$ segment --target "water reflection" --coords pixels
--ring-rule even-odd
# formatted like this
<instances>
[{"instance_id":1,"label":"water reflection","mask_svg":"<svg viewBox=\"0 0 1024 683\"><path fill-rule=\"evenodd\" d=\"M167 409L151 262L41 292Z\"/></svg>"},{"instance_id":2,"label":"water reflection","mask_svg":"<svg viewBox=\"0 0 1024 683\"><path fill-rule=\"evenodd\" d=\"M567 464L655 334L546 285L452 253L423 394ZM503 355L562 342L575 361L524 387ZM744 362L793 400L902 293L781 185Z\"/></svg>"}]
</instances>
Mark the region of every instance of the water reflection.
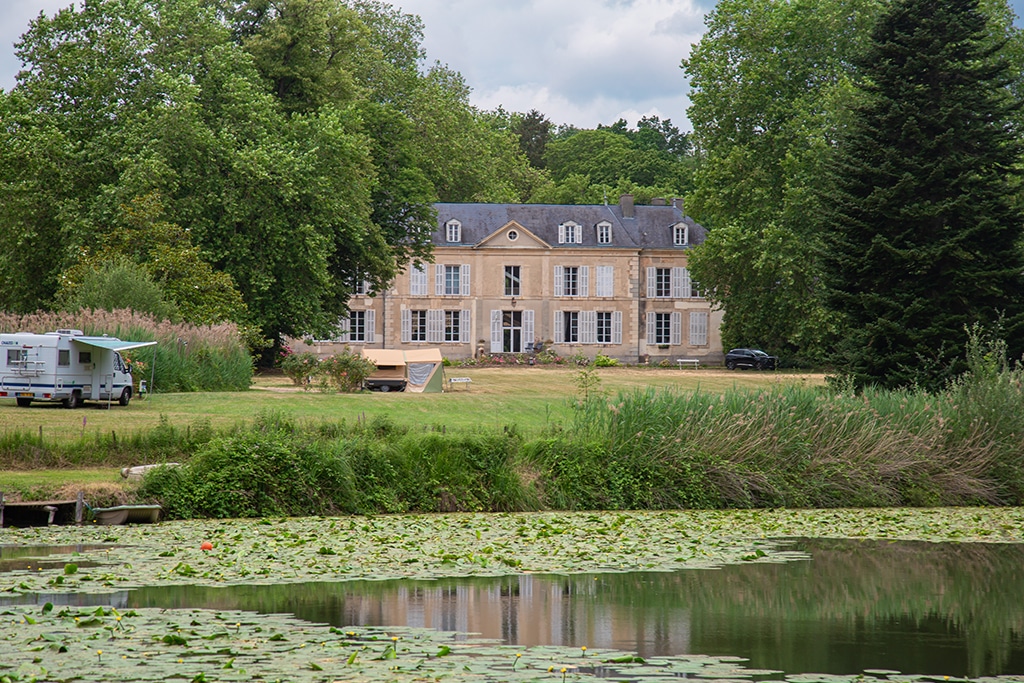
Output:
<instances>
[{"instance_id":1,"label":"water reflection","mask_svg":"<svg viewBox=\"0 0 1024 683\"><path fill-rule=\"evenodd\" d=\"M306 620L340 626L409 626L478 633L513 644L530 645L551 644L634 651L646 656L677 654L735 655L750 658L750 667L776 669L790 673L811 672L854 674L875 667L908 673L969 676L1024 673L1024 545L893 543L815 540L798 544L813 560L780 564L753 563L714 570L652 573L557 576L527 575L501 578L424 581L392 581L225 587L173 586L124 592L101 599L128 607L197 607L291 613Z\"/></svg>"}]
</instances>

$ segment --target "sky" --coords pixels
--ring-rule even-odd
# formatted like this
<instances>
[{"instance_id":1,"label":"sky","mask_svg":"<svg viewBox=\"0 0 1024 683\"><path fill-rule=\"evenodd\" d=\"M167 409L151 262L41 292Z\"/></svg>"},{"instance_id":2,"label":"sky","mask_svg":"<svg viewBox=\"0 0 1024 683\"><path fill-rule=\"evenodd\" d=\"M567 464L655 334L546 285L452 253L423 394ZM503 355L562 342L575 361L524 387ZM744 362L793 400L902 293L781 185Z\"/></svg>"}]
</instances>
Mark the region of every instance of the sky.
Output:
<instances>
[{"instance_id":1,"label":"sky","mask_svg":"<svg viewBox=\"0 0 1024 683\"><path fill-rule=\"evenodd\" d=\"M687 83L679 64L703 33L705 13L712 8L715 0L391 0L394 6L421 17L425 25L423 45L430 63L438 61L461 73L472 90L471 103L487 111L501 106L510 111L526 112L536 108L555 123L591 128L623 118L633 126L640 117L655 115L689 131L691 127L686 119ZM0 0L0 89L10 89L21 66L14 54L13 44L41 10L48 14L72 4L72 0ZM1010 0L1018 17L1024 13L1024 0Z\"/></svg>"}]
</instances>

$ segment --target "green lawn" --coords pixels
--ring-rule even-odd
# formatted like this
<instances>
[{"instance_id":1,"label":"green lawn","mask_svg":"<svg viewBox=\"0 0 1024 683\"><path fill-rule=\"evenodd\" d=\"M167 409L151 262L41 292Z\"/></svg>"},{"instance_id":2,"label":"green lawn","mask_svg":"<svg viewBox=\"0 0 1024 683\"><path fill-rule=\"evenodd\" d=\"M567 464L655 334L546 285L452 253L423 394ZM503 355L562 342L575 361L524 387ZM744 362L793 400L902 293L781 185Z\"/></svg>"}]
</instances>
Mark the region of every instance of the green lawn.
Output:
<instances>
[{"instance_id":1,"label":"green lawn","mask_svg":"<svg viewBox=\"0 0 1024 683\"><path fill-rule=\"evenodd\" d=\"M356 420L385 415L402 424L442 425L448 428L494 427L514 424L530 432L565 419L568 400L578 393L573 381L578 370L562 366L505 368L448 368L447 376L471 377L472 383L441 394L386 393L332 394L296 389L285 377L277 375L256 378L253 389L245 392L157 394L134 400L128 408L90 404L78 410L66 410L58 405L34 404L28 408L17 408L12 400L0 400L0 423L4 432L27 432L45 439L75 439L100 433L121 435L153 428L163 420L179 428L206 422L220 428L248 420L263 411L275 411L297 420ZM758 388L787 384L820 385L825 381L822 374L731 372L718 369L693 369L596 368L600 383L598 388L611 394L646 387L664 387L682 391L703 390L717 393L733 387Z\"/></svg>"}]
</instances>

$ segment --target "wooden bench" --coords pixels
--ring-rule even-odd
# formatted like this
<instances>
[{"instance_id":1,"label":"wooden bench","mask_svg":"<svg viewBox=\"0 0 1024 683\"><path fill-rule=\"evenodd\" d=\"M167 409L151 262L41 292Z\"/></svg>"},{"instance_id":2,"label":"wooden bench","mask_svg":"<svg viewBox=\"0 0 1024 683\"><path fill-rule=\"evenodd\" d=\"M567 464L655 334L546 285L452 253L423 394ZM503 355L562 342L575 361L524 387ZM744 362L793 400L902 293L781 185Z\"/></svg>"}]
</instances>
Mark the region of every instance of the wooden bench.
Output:
<instances>
[{"instance_id":1,"label":"wooden bench","mask_svg":"<svg viewBox=\"0 0 1024 683\"><path fill-rule=\"evenodd\" d=\"M695 369L699 367L699 359L684 358L680 358L676 360L681 370L685 366L691 366Z\"/></svg>"},{"instance_id":2,"label":"wooden bench","mask_svg":"<svg viewBox=\"0 0 1024 683\"><path fill-rule=\"evenodd\" d=\"M448 380L450 386L463 385L465 386L466 390L468 390L472 382L471 378L467 377L450 377Z\"/></svg>"}]
</instances>

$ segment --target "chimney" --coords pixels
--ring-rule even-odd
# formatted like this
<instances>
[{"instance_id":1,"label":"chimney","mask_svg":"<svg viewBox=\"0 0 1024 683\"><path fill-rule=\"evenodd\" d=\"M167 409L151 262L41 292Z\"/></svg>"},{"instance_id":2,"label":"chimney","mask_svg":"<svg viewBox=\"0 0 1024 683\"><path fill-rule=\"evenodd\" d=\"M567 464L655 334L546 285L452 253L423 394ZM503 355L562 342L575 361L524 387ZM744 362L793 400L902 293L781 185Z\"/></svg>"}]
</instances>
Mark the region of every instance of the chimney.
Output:
<instances>
[{"instance_id":1,"label":"chimney","mask_svg":"<svg viewBox=\"0 0 1024 683\"><path fill-rule=\"evenodd\" d=\"M650 200L650 205L655 206L665 206L668 204L664 198L656 197Z\"/></svg>"},{"instance_id":2,"label":"chimney","mask_svg":"<svg viewBox=\"0 0 1024 683\"><path fill-rule=\"evenodd\" d=\"M624 218L635 218L634 205L634 196L631 194L622 194L620 197L620 207Z\"/></svg>"},{"instance_id":3,"label":"chimney","mask_svg":"<svg viewBox=\"0 0 1024 683\"><path fill-rule=\"evenodd\" d=\"M683 198L678 197L672 199L672 206L682 212L683 210Z\"/></svg>"}]
</instances>

